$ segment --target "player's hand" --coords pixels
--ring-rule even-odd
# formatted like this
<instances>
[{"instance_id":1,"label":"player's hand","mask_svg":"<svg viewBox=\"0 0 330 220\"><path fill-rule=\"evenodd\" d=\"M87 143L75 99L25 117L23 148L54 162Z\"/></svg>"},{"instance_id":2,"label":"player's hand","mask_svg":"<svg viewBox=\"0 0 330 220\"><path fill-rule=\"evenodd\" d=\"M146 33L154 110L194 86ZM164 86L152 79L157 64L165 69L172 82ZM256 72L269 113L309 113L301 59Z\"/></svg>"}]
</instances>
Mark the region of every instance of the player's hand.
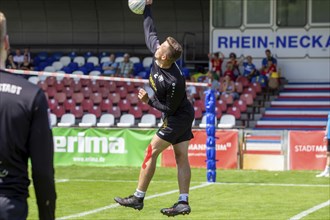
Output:
<instances>
[{"instance_id":1,"label":"player's hand","mask_svg":"<svg viewBox=\"0 0 330 220\"><path fill-rule=\"evenodd\" d=\"M142 88L139 90L138 97L142 102L147 103L149 102L149 98L147 92Z\"/></svg>"},{"instance_id":2,"label":"player's hand","mask_svg":"<svg viewBox=\"0 0 330 220\"><path fill-rule=\"evenodd\" d=\"M151 5L153 2L153 0L146 0L146 5Z\"/></svg>"}]
</instances>

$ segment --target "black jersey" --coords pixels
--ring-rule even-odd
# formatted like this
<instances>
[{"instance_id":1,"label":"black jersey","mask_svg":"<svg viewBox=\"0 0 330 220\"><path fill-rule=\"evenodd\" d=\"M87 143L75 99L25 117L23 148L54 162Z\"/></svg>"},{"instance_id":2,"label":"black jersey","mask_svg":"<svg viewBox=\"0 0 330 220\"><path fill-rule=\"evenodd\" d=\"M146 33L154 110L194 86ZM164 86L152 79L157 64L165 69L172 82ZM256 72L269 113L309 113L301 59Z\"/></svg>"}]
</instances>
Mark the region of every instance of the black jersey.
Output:
<instances>
[{"instance_id":1,"label":"black jersey","mask_svg":"<svg viewBox=\"0 0 330 220\"><path fill-rule=\"evenodd\" d=\"M149 81L150 85L155 92L155 96L149 99L149 104L159 110L165 114L165 116L176 115L182 113L181 109L188 108L192 108L191 104L187 98L186 93L186 88L185 79L181 71L175 62L169 69L160 68L153 59L150 73ZM145 38L146 44L150 51L154 54L160 45L157 35L156 29L154 25L151 13L150 5L146 5L144 13L144 26Z\"/></svg>"},{"instance_id":2,"label":"black jersey","mask_svg":"<svg viewBox=\"0 0 330 220\"><path fill-rule=\"evenodd\" d=\"M28 198L28 187L30 183L28 176L28 159L31 158L32 172L32 177L36 195L39 211L39 219L54 219L55 202L56 198L54 179L53 156L54 149L53 146L53 138L48 115L48 106L46 98L42 90L25 79L21 77L0 70L0 196Z\"/></svg>"}]
</instances>

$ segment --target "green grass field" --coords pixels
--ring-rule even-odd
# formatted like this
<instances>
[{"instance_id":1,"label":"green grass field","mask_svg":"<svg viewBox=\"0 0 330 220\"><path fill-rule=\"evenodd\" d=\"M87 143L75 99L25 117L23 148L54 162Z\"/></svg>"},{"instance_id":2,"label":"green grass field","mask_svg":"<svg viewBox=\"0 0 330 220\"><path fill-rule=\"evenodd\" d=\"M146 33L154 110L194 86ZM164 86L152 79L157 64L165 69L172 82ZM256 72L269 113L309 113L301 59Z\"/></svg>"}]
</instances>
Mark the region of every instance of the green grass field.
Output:
<instances>
[{"instance_id":1,"label":"green grass field","mask_svg":"<svg viewBox=\"0 0 330 220\"><path fill-rule=\"evenodd\" d=\"M206 184L206 169L192 169L192 178L190 196L190 203L192 211L190 215L174 217L178 219L194 219L198 220L219 219L260 219L265 220L272 219L276 220L289 219L324 202L330 200L329 178L315 178L316 171L294 171L280 172L229 170L217 170L217 184ZM136 188L139 168L117 167L83 167L71 166L69 167L56 167L56 179L57 201L56 218L62 219L169 219L160 213L160 209L171 205L177 200L178 196L176 177L176 169L170 168L157 168L156 173L147 193L143 210L139 211L119 206L112 200L116 196L127 196L133 193ZM330 206L326 206L300 219L330 220ZM33 187L30 187L29 210L29 220L38 218Z\"/></svg>"}]
</instances>

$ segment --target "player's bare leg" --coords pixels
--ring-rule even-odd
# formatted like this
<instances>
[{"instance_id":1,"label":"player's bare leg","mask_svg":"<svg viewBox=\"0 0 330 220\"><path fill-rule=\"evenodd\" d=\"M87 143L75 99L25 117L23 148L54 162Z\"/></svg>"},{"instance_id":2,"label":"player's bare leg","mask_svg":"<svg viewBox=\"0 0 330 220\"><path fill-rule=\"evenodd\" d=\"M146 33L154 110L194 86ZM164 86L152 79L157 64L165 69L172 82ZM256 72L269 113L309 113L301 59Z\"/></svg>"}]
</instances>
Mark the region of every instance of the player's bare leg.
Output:
<instances>
[{"instance_id":1,"label":"player's bare leg","mask_svg":"<svg viewBox=\"0 0 330 220\"><path fill-rule=\"evenodd\" d=\"M141 168L139 177L138 186L134 194L124 198L116 197L115 200L118 203L123 206L129 207L140 210L143 209L143 201L148 187L155 172L157 159L160 153L170 145L170 143L160 138L155 134L153 138L146 151L145 158Z\"/></svg>"},{"instance_id":2,"label":"player's bare leg","mask_svg":"<svg viewBox=\"0 0 330 220\"><path fill-rule=\"evenodd\" d=\"M191 208L190 208L188 199L190 183L191 175L191 171L188 156L188 151L189 141L185 141L178 144L174 145L174 149L177 166L177 175L180 195L177 203L175 203L172 207L168 208L161 209L161 213L168 216L173 216L182 214L183 215L188 214L191 212Z\"/></svg>"}]
</instances>

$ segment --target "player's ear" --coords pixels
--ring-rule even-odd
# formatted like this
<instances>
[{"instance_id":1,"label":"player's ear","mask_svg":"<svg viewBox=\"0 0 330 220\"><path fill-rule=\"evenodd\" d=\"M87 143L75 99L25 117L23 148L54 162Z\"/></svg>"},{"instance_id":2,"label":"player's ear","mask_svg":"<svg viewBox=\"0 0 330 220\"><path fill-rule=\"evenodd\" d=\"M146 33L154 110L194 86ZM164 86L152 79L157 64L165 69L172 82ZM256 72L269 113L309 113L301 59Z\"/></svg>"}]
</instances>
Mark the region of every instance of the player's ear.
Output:
<instances>
[{"instance_id":1,"label":"player's ear","mask_svg":"<svg viewBox=\"0 0 330 220\"><path fill-rule=\"evenodd\" d=\"M167 60L167 56L168 55L164 54L161 56L161 60Z\"/></svg>"}]
</instances>

